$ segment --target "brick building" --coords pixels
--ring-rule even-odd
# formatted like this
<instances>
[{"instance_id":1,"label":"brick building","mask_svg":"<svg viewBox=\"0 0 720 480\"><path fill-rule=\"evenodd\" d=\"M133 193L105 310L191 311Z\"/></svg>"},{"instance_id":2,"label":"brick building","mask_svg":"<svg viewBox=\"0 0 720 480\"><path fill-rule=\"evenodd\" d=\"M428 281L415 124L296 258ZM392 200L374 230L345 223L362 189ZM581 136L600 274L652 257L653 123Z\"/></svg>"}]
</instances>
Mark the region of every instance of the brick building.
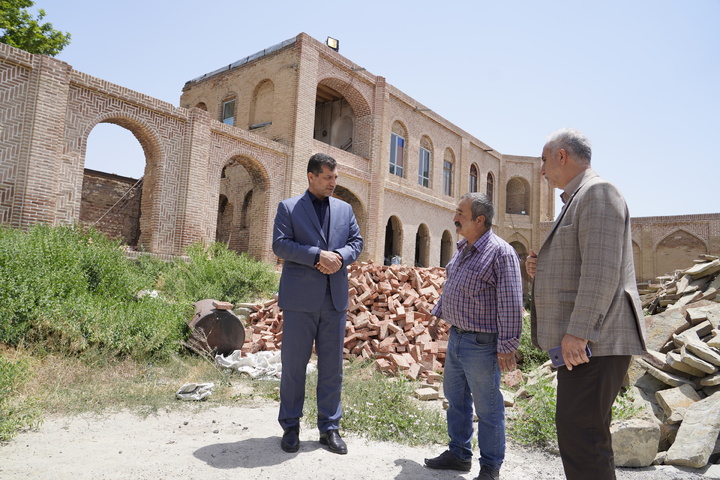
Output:
<instances>
[{"instance_id":1,"label":"brick building","mask_svg":"<svg viewBox=\"0 0 720 480\"><path fill-rule=\"evenodd\" d=\"M451 218L460 195L468 191L488 192L497 208L493 229L524 257L530 248L538 248L554 217L554 199L539 175L539 158L504 155L317 40L302 34L186 83L178 107L76 71L62 61L0 45L0 136L0 223L23 228L38 222L58 224L80 221L90 223L136 247L159 254L180 255L191 242L219 240L258 259L275 262L271 247L272 220L279 200L305 191L307 159L315 152L326 152L338 160L340 177L336 195L352 205L367 243L361 259L382 262L392 260L424 266L445 265L457 240ZM639 278L662 273L656 269L670 267L676 250L684 262L689 252L720 253L720 213L705 216L659 217L633 222ZM146 172L140 181L84 170L85 149L91 128L102 122L117 124L133 132L146 154ZM684 225L673 230L672 222Z\"/></svg>"}]
</instances>

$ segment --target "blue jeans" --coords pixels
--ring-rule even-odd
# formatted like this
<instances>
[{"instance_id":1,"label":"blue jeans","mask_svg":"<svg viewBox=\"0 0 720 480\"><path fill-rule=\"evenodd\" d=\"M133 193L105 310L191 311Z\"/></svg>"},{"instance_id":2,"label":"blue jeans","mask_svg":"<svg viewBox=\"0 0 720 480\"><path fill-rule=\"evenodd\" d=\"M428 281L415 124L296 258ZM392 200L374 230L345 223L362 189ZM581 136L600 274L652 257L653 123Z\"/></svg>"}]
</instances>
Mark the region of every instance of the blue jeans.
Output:
<instances>
[{"instance_id":1,"label":"blue jeans","mask_svg":"<svg viewBox=\"0 0 720 480\"><path fill-rule=\"evenodd\" d=\"M480 464L499 470L505 457L505 418L504 403L500 388L500 372L497 360L497 333L460 333L453 327L450 332L445 363L443 387L445 396L450 404L446 414L450 440L448 448L460 460L468 460L472 458L471 440L473 433L473 403L478 417L478 444L480 452Z\"/></svg>"}]
</instances>

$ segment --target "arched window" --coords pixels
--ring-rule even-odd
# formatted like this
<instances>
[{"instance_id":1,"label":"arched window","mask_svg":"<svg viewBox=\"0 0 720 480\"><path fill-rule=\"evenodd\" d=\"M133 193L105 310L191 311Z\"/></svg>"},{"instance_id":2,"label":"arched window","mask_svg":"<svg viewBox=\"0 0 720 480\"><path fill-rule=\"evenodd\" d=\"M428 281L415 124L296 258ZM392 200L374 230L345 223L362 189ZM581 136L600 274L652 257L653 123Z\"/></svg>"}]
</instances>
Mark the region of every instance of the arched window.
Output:
<instances>
[{"instance_id":1,"label":"arched window","mask_svg":"<svg viewBox=\"0 0 720 480\"><path fill-rule=\"evenodd\" d=\"M401 123L396 121L393 125L392 130L390 144L390 153L389 172L400 177L404 177L405 153L405 141L407 134Z\"/></svg>"},{"instance_id":2,"label":"arched window","mask_svg":"<svg viewBox=\"0 0 720 480\"><path fill-rule=\"evenodd\" d=\"M430 188L430 179L432 167L432 144L430 140L427 136L423 136L421 139L419 151L418 170L418 184Z\"/></svg>"},{"instance_id":3,"label":"arched window","mask_svg":"<svg viewBox=\"0 0 720 480\"><path fill-rule=\"evenodd\" d=\"M488 173L487 178L486 193L489 198L493 204L495 204L494 197L494 177L492 173Z\"/></svg>"},{"instance_id":4,"label":"arched window","mask_svg":"<svg viewBox=\"0 0 720 480\"><path fill-rule=\"evenodd\" d=\"M477 166L473 163L470 167L469 186L469 192L474 193L478 191L478 170Z\"/></svg>"},{"instance_id":5,"label":"arched window","mask_svg":"<svg viewBox=\"0 0 720 480\"><path fill-rule=\"evenodd\" d=\"M222 105L221 120L224 123L228 125L235 125L235 107L236 101L235 98L224 101Z\"/></svg>"},{"instance_id":6,"label":"arched window","mask_svg":"<svg viewBox=\"0 0 720 480\"><path fill-rule=\"evenodd\" d=\"M454 172L454 167L455 159L454 154L450 148L447 148L445 151L443 165L443 193L449 196L453 196Z\"/></svg>"}]
</instances>

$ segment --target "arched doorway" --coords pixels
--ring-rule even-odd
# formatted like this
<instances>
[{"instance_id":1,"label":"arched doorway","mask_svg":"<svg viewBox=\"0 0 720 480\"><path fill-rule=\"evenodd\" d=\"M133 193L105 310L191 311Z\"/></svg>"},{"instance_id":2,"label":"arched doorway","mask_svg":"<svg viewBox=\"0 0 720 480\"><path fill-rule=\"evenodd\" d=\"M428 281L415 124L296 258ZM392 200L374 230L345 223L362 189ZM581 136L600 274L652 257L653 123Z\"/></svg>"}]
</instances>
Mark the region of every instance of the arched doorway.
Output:
<instances>
[{"instance_id":1,"label":"arched doorway","mask_svg":"<svg viewBox=\"0 0 720 480\"><path fill-rule=\"evenodd\" d=\"M260 163L250 157L238 156L230 159L221 170L216 235L216 241L226 243L229 249L241 253L245 253L254 258L260 258L262 251L263 213L266 207L266 192L268 184L268 179Z\"/></svg>"},{"instance_id":2,"label":"arched doorway","mask_svg":"<svg viewBox=\"0 0 720 480\"><path fill-rule=\"evenodd\" d=\"M417 267L429 267L430 234L427 225L421 224L416 232L415 247L415 254L414 265Z\"/></svg>"},{"instance_id":3,"label":"arched doorway","mask_svg":"<svg viewBox=\"0 0 720 480\"><path fill-rule=\"evenodd\" d=\"M528 256L528 251L525 245L519 241L513 241L509 243L517 253L520 261L520 269L522 281L523 293L523 302L526 306L530 297L531 289L531 279L527 273L525 264Z\"/></svg>"},{"instance_id":4,"label":"arched doorway","mask_svg":"<svg viewBox=\"0 0 720 480\"><path fill-rule=\"evenodd\" d=\"M118 239L130 247L136 247L140 244L142 207L146 165L148 156L146 152L154 152L153 143L144 126L124 118L108 118L95 125L89 133L86 144L79 218L81 223L91 226L113 238Z\"/></svg>"},{"instance_id":5,"label":"arched doorway","mask_svg":"<svg viewBox=\"0 0 720 480\"><path fill-rule=\"evenodd\" d=\"M453 246L454 242L450 231L445 230L442 235L441 243L440 262L440 266L444 268L450 260L453 254Z\"/></svg>"},{"instance_id":6,"label":"arched doorway","mask_svg":"<svg viewBox=\"0 0 720 480\"><path fill-rule=\"evenodd\" d=\"M388 265L396 263L402 263L402 225L398 217L394 216L390 216L386 225L384 256L384 264Z\"/></svg>"}]
</instances>

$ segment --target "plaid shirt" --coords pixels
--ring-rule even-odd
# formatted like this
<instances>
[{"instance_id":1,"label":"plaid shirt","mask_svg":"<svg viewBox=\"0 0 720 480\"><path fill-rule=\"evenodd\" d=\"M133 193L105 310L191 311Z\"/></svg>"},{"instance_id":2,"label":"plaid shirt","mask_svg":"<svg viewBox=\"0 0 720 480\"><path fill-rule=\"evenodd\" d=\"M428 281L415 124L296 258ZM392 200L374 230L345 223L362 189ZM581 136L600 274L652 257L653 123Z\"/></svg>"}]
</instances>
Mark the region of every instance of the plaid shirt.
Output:
<instances>
[{"instance_id":1,"label":"plaid shirt","mask_svg":"<svg viewBox=\"0 0 720 480\"><path fill-rule=\"evenodd\" d=\"M514 249L506 242L489 230L470 247L470 252L465 256L464 251L468 241L463 238L457 245L457 250L446 267L447 277L441 296L431 313L460 329L481 332L498 333L498 353L511 353L519 347L522 324L522 286L519 259Z\"/></svg>"}]
</instances>

